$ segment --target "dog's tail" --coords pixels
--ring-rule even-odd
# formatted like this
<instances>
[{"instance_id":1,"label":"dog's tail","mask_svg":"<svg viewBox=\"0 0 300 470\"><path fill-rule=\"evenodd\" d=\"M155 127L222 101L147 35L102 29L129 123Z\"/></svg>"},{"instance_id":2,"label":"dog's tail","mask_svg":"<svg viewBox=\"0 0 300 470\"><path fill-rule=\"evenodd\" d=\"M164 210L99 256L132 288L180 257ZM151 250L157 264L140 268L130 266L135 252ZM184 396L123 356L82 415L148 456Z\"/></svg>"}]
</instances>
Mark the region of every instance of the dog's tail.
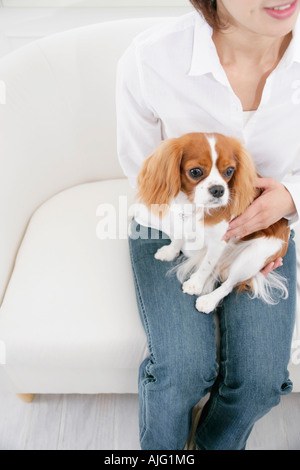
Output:
<instances>
[{"instance_id":1,"label":"dog's tail","mask_svg":"<svg viewBox=\"0 0 300 470\"><path fill-rule=\"evenodd\" d=\"M252 278L252 290L249 294L251 298L260 298L268 304L273 305L277 304L281 299L287 299L288 297L287 279L274 270L266 276L259 272L256 276Z\"/></svg>"}]
</instances>

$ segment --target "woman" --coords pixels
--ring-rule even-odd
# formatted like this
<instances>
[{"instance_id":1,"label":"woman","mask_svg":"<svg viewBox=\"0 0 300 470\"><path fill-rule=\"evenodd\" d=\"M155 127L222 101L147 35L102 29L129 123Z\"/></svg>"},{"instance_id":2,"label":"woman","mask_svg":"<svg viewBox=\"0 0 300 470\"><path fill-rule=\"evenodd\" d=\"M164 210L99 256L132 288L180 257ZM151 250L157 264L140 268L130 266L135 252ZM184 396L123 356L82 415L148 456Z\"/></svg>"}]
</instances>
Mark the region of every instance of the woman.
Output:
<instances>
[{"instance_id":1,"label":"woman","mask_svg":"<svg viewBox=\"0 0 300 470\"><path fill-rule=\"evenodd\" d=\"M257 183L263 194L239 217L232 222L226 237L241 237L267 226L286 216L291 224L297 220L300 206L300 143L298 132L300 117L299 81L300 73L300 24L296 25L300 7L300 1L276 0L190 0L196 10L182 17L169 20L139 35L125 53L119 64L117 89L119 158L125 173L134 187L143 160L152 153L162 139L180 136L188 132L217 132L239 138L251 153L258 172L264 177ZM140 314L147 336L150 356L141 364L139 381L141 449L183 449L189 433L193 406L211 390L210 398L203 410L195 436L197 450L244 449L254 423L280 402L280 395L291 392L292 386L287 369L294 323L296 290L295 246L291 237L286 257L265 268L264 274L275 268L288 279L289 298L271 307L257 299L251 300L247 294L230 294L218 309L221 340L219 369L216 360L215 326L213 315L200 314L194 307L195 297L183 294L177 278L165 276L171 264L154 260L154 254L160 246L169 242L163 234L139 224L138 218L132 221L132 230L141 234L129 240L132 265Z\"/></svg>"}]
</instances>

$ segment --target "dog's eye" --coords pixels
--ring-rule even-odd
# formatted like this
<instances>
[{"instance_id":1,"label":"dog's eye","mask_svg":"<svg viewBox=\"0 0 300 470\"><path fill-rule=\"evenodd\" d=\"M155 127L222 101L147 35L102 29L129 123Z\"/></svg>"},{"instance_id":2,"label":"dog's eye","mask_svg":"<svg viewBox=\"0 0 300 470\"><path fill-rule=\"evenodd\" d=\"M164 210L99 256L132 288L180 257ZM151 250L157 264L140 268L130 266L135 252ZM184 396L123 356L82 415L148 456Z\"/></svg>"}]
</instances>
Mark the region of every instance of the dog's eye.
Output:
<instances>
[{"instance_id":1,"label":"dog's eye","mask_svg":"<svg viewBox=\"0 0 300 470\"><path fill-rule=\"evenodd\" d=\"M224 176L228 178L229 178L233 175L234 171L234 168L232 167L230 167L226 169L224 173Z\"/></svg>"},{"instance_id":2,"label":"dog's eye","mask_svg":"<svg viewBox=\"0 0 300 470\"><path fill-rule=\"evenodd\" d=\"M203 170L200 168L196 168L189 170L188 173L190 177L194 179L198 179L202 177L204 174Z\"/></svg>"}]
</instances>

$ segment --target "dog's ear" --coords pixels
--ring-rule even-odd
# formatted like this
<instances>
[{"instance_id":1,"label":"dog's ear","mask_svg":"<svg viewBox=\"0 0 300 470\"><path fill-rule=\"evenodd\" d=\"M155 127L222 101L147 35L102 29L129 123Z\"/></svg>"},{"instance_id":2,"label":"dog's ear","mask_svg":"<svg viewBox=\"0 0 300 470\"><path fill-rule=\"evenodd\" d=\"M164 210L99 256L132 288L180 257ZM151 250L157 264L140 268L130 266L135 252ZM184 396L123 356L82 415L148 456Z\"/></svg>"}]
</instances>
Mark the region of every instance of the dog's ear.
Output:
<instances>
[{"instance_id":1,"label":"dog's ear","mask_svg":"<svg viewBox=\"0 0 300 470\"><path fill-rule=\"evenodd\" d=\"M232 208L231 213L236 217L242 214L253 201L257 195L257 192L255 186L255 182L257 175L251 155L242 145L237 139L231 139L233 147L234 156L237 163L237 167L233 176L229 183Z\"/></svg>"},{"instance_id":2,"label":"dog's ear","mask_svg":"<svg viewBox=\"0 0 300 470\"><path fill-rule=\"evenodd\" d=\"M183 153L183 147L179 138L174 138L163 141L160 145L144 162L141 170L138 176L138 193L137 195L141 202L145 204L149 208L153 205L168 205L173 198L177 196L181 188L181 177L180 170Z\"/></svg>"}]
</instances>

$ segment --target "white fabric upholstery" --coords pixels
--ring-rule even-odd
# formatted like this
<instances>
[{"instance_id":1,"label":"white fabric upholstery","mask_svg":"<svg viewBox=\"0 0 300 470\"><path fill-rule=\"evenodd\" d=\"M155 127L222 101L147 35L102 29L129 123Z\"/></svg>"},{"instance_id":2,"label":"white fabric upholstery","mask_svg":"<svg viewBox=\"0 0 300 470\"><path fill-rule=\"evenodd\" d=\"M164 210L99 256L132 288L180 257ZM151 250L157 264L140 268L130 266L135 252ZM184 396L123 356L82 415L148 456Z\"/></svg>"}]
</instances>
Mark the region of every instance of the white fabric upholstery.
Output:
<instances>
[{"instance_id":1,"label":"white fabric upholstery","mask_svg":"<svg viewBox=\"0 0 300 470\"><path fill-rule=\"evenodd\" d=\"M2 59L0 63L0 79L6 83L6 104L0 106L0 216L2 229L0 235L0 391L8 390L22 393L129 393L137 391L137 378L139 364L147 354L146 338L138 314L130 265L127 240L99 240L96 230L98 221L96 210L100 203L111 203L118 210L119 196L128 195L128 205L132 200L132 192L120 169L116 154L115 109L114 102L116 62L136 33L162 20L145 18L121 21L85 27L38 41ZM291 369L296 391L300 391L300 366L292 365ZM298 325L294 345L300 349L300 329Z\"/></svg>"},{"instance_id":2,"label":"white fabric upholstery","mask_svg":"<svg viewBox=\"0 0 300 470\"><path fill-rule=\"evenodd\" d=\"M0 225L6 229L0 231L0 301L9 278L18 246L30 217L39 205L58 192L75 185L92 181L124 177L117 158L115 102L115 77L117 60L136 34L162 20L158 18L146 18L104 23L80 28L48 37L32 43L0 59L0 80L6 84L6 105L0 105Z\"/></svg>"},{"instance_id":3,"label":"white fabric upholstery","mask_svg":"<svg viewBox=\"0 0 300 470\"><path fill-rule=\"evenodd\" d=\"M146 337L139 318L131 273L127 239L99 239L96 232L98 222L103 221L106 217L96 217L96 210L100 204L111 204L119 218L119 196L125 196L131 205L132 195L126 180L120 179L80 185L60 193L49 200L38 209L32 218L22 244L1 310L0 321L1 338L6 346L7 363L6 370L18 390L33 390L37 392L75 392L85 393L102 391L111 392L136 392L138 366L147 354Z\"/></svg>"}]
</instances>

